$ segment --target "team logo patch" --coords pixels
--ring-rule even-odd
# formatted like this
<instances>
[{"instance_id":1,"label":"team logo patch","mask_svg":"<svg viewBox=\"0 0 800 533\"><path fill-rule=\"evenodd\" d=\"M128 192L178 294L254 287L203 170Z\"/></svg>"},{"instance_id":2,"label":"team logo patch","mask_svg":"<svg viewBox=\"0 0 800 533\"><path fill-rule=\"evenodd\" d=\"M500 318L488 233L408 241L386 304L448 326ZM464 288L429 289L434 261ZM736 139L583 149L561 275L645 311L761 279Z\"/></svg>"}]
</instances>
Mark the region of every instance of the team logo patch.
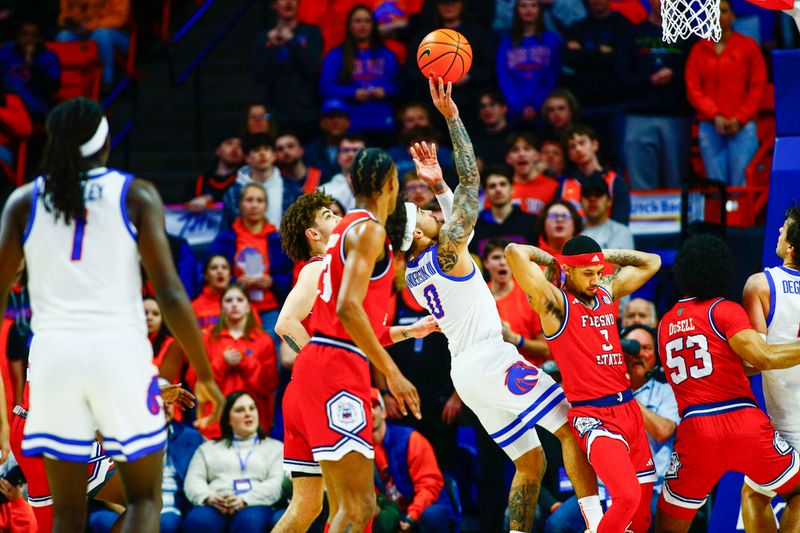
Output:
<instances>
[{"instance_id":1,"label":"team logo patch","mask_svg":"<svg viewBox=\"0 0 800 533\"><path fill-rule=\"evenodd\" d=\"M524 395L531 391L538 383L539 371L536 367L527 364L521 361L517 361L510 366L506 371L505 385L513 395Z\"/></svg>"},{"instance_id":2,"label":"team logo patch","mask_svg":"<svg viewBox=\"0 0 800 533\"><path fill-rule=\"evenodd\" d=\"M154 376L148 388L147 401L148 410L154 415L159 414L163 405L163 401L160 394L160 387L158 381L158 376Z\"/></svg>"},{"instance_id":3,"label":"team logo patch","mask_svg":"<svg viewBox=\"0 0 800 533\"><path fill-rule=\"evenodd\" d=\"M366 411L362 402L359 398L350 393L342 390L329 400L326 405L328 419L330 428L342 433L351 434L357 433L367 425Z\"/></svg>"},{"instance_id":4,"label":"team logo patch","mask_svg":"<svg viewBox=\"0 0 800 533\"><path fill-rule=\"evenodd\" d=\"M671 461L666 473L665 474L665 479L678 479L678 471L682 465L680 461L679 455L677 452L673 452L671 456Z\"/></svg>"},{"instance_id":5,"label":"team logo patch","mask_svg":"<svg viewBox=\"0 0 800 533\"><path fill-rule=\"evenodd\" d=\"M584 437L589 431L602 425L602 421L596 418L592 417L576 417L573 422L575 429L579 432L579 436Z\"/></svg>"},{"instance_id":6,"label":"team logo patch","mask_svg":"<svg viewBox=\"0 0 800 533\"><path fill-rule=\"evenodd\" d=\"M777 451L782 455L786 455L792 452L793 450L792 446L780 435L778 431L775 431L774 434L773 444Z\"/></svg>"},{"instance_id":7,"label":"team logo patch","mask_svg":"<svg viewBox=\"0 0 800 533\"><path fill-rule=\"evenodd\" d=\"M610 298L607 297L609 296L603 295L601 298L603 302L607 305L611 305L612 302L611 302Z\"/></svg>"}]
</instances>

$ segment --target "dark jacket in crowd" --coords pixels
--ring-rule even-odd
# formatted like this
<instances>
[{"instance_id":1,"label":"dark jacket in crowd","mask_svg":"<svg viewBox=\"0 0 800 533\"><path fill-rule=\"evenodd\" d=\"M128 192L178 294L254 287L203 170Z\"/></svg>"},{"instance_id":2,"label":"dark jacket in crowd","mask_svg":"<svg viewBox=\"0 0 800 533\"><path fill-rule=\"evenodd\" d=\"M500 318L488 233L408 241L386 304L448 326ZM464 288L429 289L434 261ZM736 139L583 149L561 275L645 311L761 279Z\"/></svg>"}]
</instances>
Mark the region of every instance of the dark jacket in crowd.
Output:
<instances>
[{"instance_id":1,"label":"dark jacket in crowd","mask_svg":"<svg viewBox=\"0 0 800 533\"><path fill-rule=\"evenodd\" d=\"M20 97L32 119L36 122L43 122L53 103L55 95L59 90L61 82L61 68L59 60L55 53L43 47L33 55L32 62L28 64L22 51L16 43L10 43L0 48L0 75L4 88Z\"/></svg>"},{"instance_id":2,"label":"dark jacket in crowd","mask_svg":"<svg viewBox=\"0 0 800 533\"><path fill-rule=\"evenodd\" d=\"M265 30L257 35L254 42L254 54L253 61L255 77L257 81L266 83L266 101L279 124L296 124L316 122L319 106L317 94L318 75L323 45L320 29L316 26L300 23L294 29L294 38L281 46L271 46L267 34L272 28Z\"/></svg>"}]
</instances>

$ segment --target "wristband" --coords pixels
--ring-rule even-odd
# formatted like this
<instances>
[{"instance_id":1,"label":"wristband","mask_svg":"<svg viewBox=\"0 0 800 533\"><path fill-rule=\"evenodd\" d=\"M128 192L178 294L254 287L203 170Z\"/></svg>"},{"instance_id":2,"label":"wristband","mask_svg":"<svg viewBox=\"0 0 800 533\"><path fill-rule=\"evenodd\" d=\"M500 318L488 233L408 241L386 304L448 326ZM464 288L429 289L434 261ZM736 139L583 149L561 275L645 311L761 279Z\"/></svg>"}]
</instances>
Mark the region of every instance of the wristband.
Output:
<instances>
[{"instance_id":1,"label":"wristband","mask_svg":"<svg viewBox=\"0 0 800 533\"><path fill-rule=\"evenodd\" d=\"M515 345L519 350L524 344L525 340L524 336L520 335L520 339L516 345Z\"/></svg>"},{"instance_id":2,"label":"wristband","mask_svg":"<svg viewBox=\"0 0 800 533\"><path fill-rule=\"evenodd\" d=\"M453 207L454 197L454 193L448 188L444 193L436 195L436 198L439 203L442 210L442 214L445 220L449 218L452 213Z\"/></svg>"}]
</instances>

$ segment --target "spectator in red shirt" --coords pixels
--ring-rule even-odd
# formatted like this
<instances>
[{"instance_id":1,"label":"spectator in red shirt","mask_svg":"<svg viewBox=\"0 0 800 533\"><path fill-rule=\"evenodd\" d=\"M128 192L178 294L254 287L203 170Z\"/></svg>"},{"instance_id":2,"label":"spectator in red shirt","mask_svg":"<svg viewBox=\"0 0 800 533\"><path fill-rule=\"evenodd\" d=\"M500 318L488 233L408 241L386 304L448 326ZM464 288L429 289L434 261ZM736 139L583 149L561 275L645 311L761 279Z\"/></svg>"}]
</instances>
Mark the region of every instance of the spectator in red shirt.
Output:
<instances>
[{"instance_id":1,"label":"spectator in red shirt","mask_svg":"<svg viewBox=\"0 0 800 533\"><path fill-rule=\"evenodd\" d=\"M199 328L204 329L217 324L220 312L220 303L222 292L230 285L231 275L231 267L226 257L222 255L212 255L207 259L203 269L205 284L200 295L191 303L198 321Z\"/></svg>"},{"instance_id":2,"label":"spectator in red shirt","mask_svg":"<svg viewBox=\"0 0 800 533\"><path fill-rule=\"evenodd\" d=\"M260 414L260 427L269 434L273 420L275 393L278 384L277 361L275 346L270 336L262 332L256 323L247 293L247 289L239 285L232 285L222 293L220 321L204 335L205 345L215 378L223 394L227 395L234 391L243 390L254 398ZM218 432L220 426L216 425L213 432Z\"/></svg>"},{"instance_id":3,"label":"spectator in red shirt","mask_svg":"<svg viewBox=\"0 0 800 533\"><path fill-rule=\"evenodd\" d=\"M758 42L732 30L735 15L728 0L721 0L720 5L720 23L722 35L718 43L700 39L689 54L685 74L687 94L690 102L697 110L700 121L699 130L700 149L708 177L735 186L745 186L745 170L758 148L758 139L754 120L766 81L765 63Z\"/></svg>"},{"instance_id":4,"label":"spectator in red shirt","mask_svg":"<svg viewBox=\"0 0 800 533\"><path fill-rule=\"evenodd\" d=\"M403 513L399 526L399 531L416 531L420 533L435 533L452 530L456 522L456 517L444 488L444 479L438 464L432 447L422 434L411 428L387 423L387 417L380 391L372 388L372 399L373 436L375 452L376 486L377 490L396 503Z\"/></svg>"},{"instance_id":5,"label":"spectator in red shirt","mask_svg":"<svg viewBox=\"0 0 800 533\"><path fill-rule=\"evenodd\" d=\"M151 296L146 296L143 301L148 332L148 337L151 343L153 350L153 364L159 367L169 346L174 342L173 337L169 334L169 330L163 321L163 317L158 303L155 298Z\"/></svg>"},{"instance_id":6,"label":"spectator in red shirt","mask_svg":"<svg viewBox=\"0 0 800 533\"><path fill-rule=\"evenodd\" d=\"M527 296L514 280L505 258L505 248L510 242L506 240L496 239L488 242L484 248L482 258L484 269L488 274L489 280L488 285L495 299L502 323L502 333L505 341L515 345L522 356L539 368L546 359L551 359L550 351L543 335L539 318L528 302Z\"/></svg>"},{"instance_id":7,"label":"spectator in red shirt","mask_svg":"<svg viewBox=\"0 0 800 533\"><path fill-rule=\"evenodd\" d=\"M562 260L562 251L565 243L582 232L583 228L582 218L574 206L568 201L557 199L550 203L544 210L540 221L541 227L538 247L550 253L560 264Z\"/></svg>"},{"instance_id":8,"label":"spectator in red shirt","mask_svg":"<svg viewBox=\"0 0 800 533\"><path fill-rule=\"evenodd\" d=\"M15 158L13 152L20 138L24 138L30 136L32 132L32 123L22 100L14 94L0 90L0 163L3 167L2 171L9 177L13 175L11 168L13 167Z\"/></svg>"},{"instance_id":9,"label":"spectator in red shirt","mask_svg":"<svg viewBox=\"0 0 800 533\"><path fill-rule=\"evenodd\" d=\"M252 302L254 311L258 313L264 330L272 335L276 344L280 342L274 331L281 303L290 289L292 273L292 263L284 253L282 249L277 229L265 219L267 204L267 193L261 185L256 183L249 183L241 189L239 203L241 216L234 221L231 230L221 231L210 247L209 255L223 255L233 267L233 272L238 282L248 290L248 299Z\"/></svg>"},{"instance_id":10,"label":"spectator in red shirt","mask_svg":"<svg viewBox=\"0 0 800 533\"><path fill-rule=\"evenodd\" d=\"M510 135L506 143L506 162L513 168L513 185L514 189L512 197L524 212L536 215L540 214L545 205L553 199L558 191L559 185L557 181L540 173L539 154L536 149L536 141L530 133L524 132L517 132Z\"/></svg>"}]
</instances>

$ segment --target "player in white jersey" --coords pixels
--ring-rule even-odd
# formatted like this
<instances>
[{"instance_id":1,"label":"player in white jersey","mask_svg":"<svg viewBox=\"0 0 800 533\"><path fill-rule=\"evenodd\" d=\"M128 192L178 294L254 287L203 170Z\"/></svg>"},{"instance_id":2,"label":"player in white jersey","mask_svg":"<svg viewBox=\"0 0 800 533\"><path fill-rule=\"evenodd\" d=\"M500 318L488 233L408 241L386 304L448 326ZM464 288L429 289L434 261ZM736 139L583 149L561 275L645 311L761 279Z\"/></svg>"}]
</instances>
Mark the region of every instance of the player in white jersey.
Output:
<instances>
[{"instance_id":1,"label":"player in white jersey","mask_svg":"<svg viewBox=\"0 0 800 533\"><path fill-rule=\"evenodd\" d=\"M560 387L548 375L526 362L512 345L503 341L501 322L494 298L466 248L477 219L479 174L471 142L451 97L451 85L430 80L430 90L435 105L446 119L453 145L459 184L453 195L444 185L434 146L419 143L411 150L417 172L433 189L441 203L446 222L442 225L428 212L407 202L396 210L386 230L407 256L406 282L416 300L430 311L447 337L452 358L451 377L457 393L477 416L488 433L515 463L516 471L509 496L510 531L531 531L545 459L534 426L539 424L561 440L566 468L586 513L590 529L594 531L602 515L598 498L596 477L573 437L566 416L569 406Z\"/></svg>"},{"instance_id":2,"label":"player in white jersey","mask_svg":"<svg viewBox=\"0 0 800 533\"><path fill-rule=\"evenodd\" d=\"M23 455L43 456L53 498L54 532L82 531L85 525L87 472L86 463L92 453L96 429L102 436L106 454L116 461L129 500L123 530L158 531L159 524L161 477L166 432L156 368L152 364L152 350L147 339L141 295L140 256L170 327L188 355L199 376L195 390L200 403L211 402L217 419L223 398L213 378L192 310L175 270L164 229L163 205L153 185L104 166L111 148L107 122L98 103L80 97L54 107L47 120L48 139L43 156L44 175L15 191L6 203L0 228L0 308L4 308L17 268L24 255L28 272L34 338L30 349L30 415L26 422Z\"/></svg>"},{"instance_id":3,"label":"player in white jersey","mask_svg":"<svg viewBox=\"0 0 800 533\"><path fill-rule=\"evenodd\" d=\"M778 239L776 253L782 260L783 264L753 275L748 279L743 292L743 303L753 327L760 333L765 334L768 344L783 344L797 341L800 336L800 207L793 206L788 209ZM762 371L762 385L768 415L783 439L796 449L800 449L800 366L783 369ZM777 531L775 516L770 503L775 493L765 489L746 478L742 491L742 507L745 530L765 533ZM781 528L787 531L800 531L800 505L796 502L785 506L781 520Z\"/></svg>"}]
</instances>

